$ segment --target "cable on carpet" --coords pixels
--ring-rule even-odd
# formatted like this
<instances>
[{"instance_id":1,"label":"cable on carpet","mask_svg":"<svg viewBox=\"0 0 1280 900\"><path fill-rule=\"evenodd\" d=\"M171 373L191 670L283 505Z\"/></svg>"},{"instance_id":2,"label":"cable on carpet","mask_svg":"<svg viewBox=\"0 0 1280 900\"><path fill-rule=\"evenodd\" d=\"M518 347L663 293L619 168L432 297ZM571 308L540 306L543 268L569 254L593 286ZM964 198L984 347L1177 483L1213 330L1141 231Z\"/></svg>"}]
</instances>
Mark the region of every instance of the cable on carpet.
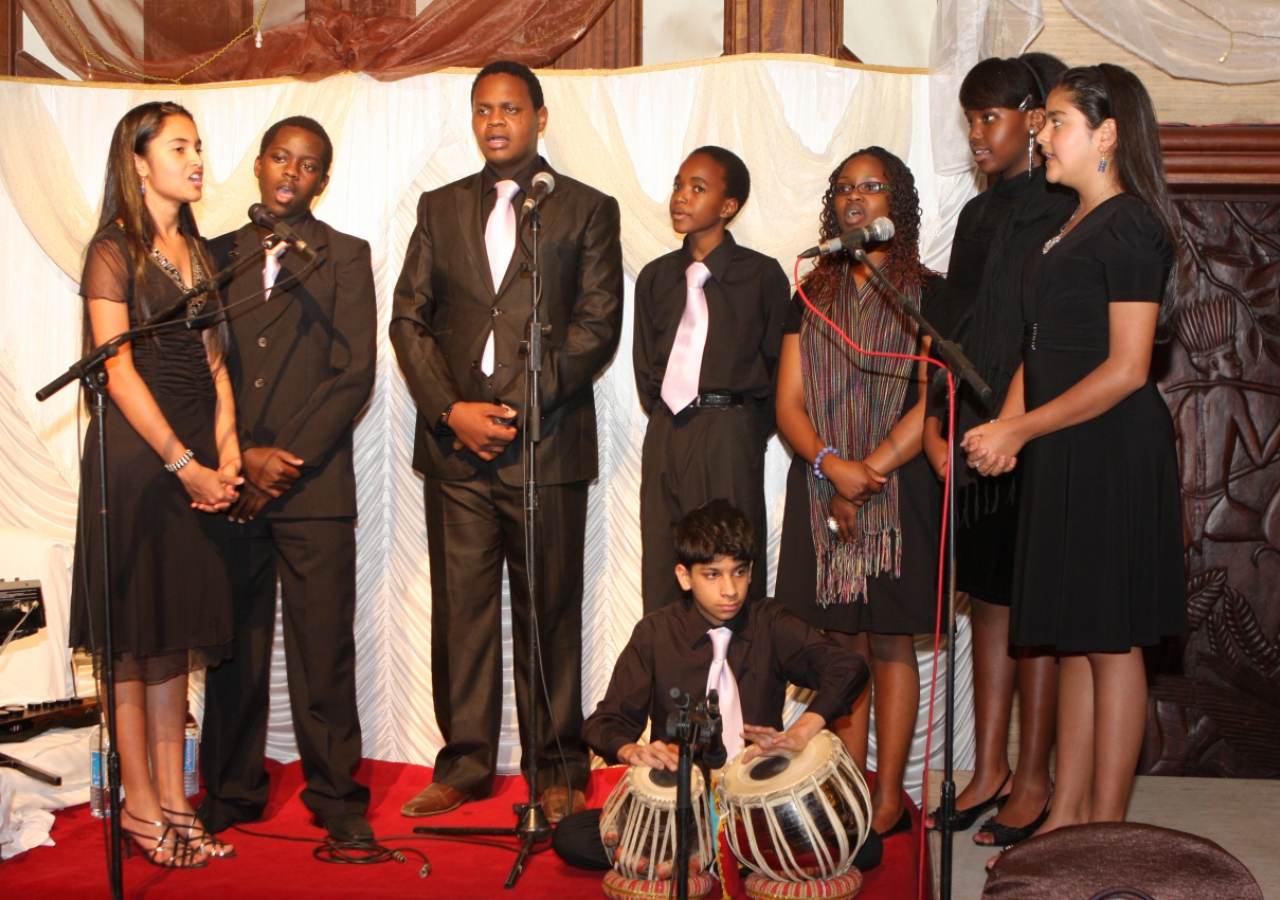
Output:
<instances>
[{"instance_id":1,"label":"cable on carpet","mask_svg":"<svg viewBox=\"0 0 1280 900\"><path fill-rule=\"evenodd\" d=\"M322 839L270 833L250 830L237 825L232 826L235 830L250 836L269 839L318 844L311 853L313 857L322 862L336 864L369 865L394 861L403 864L407 862L409 854L418 857L423 862L418 871L419 878L425 878L431 874L432 868L429 860L425 853L414 847L389 847L379 841L338 841L329 836ZM383 841L417 839L421 835L384 837Z\"/></svg>"}]
</instances>

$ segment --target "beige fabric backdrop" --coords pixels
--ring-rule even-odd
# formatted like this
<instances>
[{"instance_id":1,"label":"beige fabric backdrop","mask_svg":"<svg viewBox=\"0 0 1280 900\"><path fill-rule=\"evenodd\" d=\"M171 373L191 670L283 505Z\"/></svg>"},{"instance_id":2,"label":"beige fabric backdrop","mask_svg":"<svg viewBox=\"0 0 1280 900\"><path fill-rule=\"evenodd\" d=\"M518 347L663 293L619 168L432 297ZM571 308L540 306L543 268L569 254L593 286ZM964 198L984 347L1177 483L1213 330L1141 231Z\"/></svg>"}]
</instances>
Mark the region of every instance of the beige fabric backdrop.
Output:
<instances>
[{"instance_id":1,"label":"beige fabric backdrop","mask_svg":"<svg viewBox=\"0 0 1280 900\"><path fill-rule=\"evenodd\" d=\"M309 114L327 127L337 147L331 185L316 207L318 216L371 242L381 324L376 390L356 432L356 463L360 504L357 626L359 698L368 756L429 764L441 742L432 711L429 648L430 594L420 480L409 467L414 411L386 337L391 295L411 233L418 194L473 172L482 164L468 126L470 72L443 72L386 84L352 74L315 83L273 82L184 89L144 89L0 81L0 384L0 522L73 537L79 427L73 390L38 405L31 394L78 355L81 311L76 291L83 249L94 231L110 134L123 112L143 100L175 99L192 110L206 147L205 197L197 210L202 232L211 236L236 228L257 195L250 169L263 129L283 115ZM640 448L645 426L630 369L632 279L646 261L678 245L665 211L670 182L684 154L703 143L720 143L742 154L753 174L753 195L733 228L738 240L777 257L790 273L795 253L814 242L821 195L834 164L859 147L878 143L905 157L920 182L926 262L945 268L955 216L976 188L971 174L933 175L926 76L919 72L834 64L827 60L760 56L612 73L543 73L550 118L543 151L559 170L616 196L621 205L628 306L622 348L596 386L600 420L601 474L590 495L584 621L584 701L589 711L603 693L614 661L640 614L638 501ZM788 458L775 437L768 456L766 486L772 511L771 556L776 552ZM276 667L270 745L273 757L293 755L282 667ZM972 734L967 665L959 674L963 765ZM518 758L513 705L508 695L502 766L512 772ZM911 775L919 783L924 745L918 740Z\"/></svg>"}]
</instances>

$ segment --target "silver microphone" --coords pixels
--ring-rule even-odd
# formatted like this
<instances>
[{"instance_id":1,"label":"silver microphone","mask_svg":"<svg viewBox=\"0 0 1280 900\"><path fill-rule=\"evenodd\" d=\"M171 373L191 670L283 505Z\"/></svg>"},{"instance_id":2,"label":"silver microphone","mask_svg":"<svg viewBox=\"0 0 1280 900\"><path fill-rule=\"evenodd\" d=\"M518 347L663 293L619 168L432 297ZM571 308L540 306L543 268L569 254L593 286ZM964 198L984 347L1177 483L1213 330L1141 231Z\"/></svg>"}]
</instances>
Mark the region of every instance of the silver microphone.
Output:
<instances>
[{"instance_id":1,"label":"silver microphone","mask_svg":"<svg viewBox=\"0 0 1280 900\"><path fill-rule=\"evenodd\" d=\"M532 180L532 189L528 197L524 202L521 209L521 217L526 216L534 210L554 191L555 185L554 177L548 172L543 171L535 174Z\"/></svg>"},{"instance_id":2,"label":"silver microphone","mask_svg":"<svg viewBox=\"0 0 1280 900\"><path fill-rule=\"evenodd\" d=\"M893 222L886 217L879 217L868 225L855 228L845 232L835 238L820 243L799 254L800 258L811 258L843 250L850 250L868 243L887 241L894 236L895 230Z\"/></svg>"}]
</instances>

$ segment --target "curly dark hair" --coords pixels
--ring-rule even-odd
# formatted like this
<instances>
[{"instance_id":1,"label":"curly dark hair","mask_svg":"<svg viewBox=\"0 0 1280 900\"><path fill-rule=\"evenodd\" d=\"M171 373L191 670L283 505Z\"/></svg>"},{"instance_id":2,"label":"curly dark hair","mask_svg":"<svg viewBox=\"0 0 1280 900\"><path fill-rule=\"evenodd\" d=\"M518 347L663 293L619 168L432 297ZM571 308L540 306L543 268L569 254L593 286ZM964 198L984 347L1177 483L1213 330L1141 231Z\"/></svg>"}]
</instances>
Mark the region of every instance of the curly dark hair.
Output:
<instances>
[{"instance_id":1,"label":"curly dark hair","mask_svg":"<svg viewBox=\"0 0 1280 900\"><path fill-rule=\"evenodd\" d=\"M826 241L842 233L835 207L835 187L841 171L852 160L861 156L872 156L881 162L886 182L894 189L890 195L890 216L895 228L895 236L888 245L888 256L882 269L890 282L900 289L923 285L934 273L920 262L919 239L921 212L914 177L907 165L898 157L880 146L871 146L852 153L834 169L829 178L829 186L823 197L823 210L820 216L820 239ZM821 257L815 267L803 280L805 287L814 297L831 298L838 293L843 275L852 258L845 251Z\"/></svg>"}]
</instances>

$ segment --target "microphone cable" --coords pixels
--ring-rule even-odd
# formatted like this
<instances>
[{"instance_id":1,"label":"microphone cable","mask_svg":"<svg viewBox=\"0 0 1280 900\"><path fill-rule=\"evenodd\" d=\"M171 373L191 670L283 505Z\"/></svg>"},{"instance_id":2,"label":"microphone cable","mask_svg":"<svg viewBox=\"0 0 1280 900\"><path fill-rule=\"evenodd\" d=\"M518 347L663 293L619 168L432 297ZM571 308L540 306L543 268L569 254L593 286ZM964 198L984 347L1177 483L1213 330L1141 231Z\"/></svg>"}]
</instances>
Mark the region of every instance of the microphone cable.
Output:
<instances>
[{"instance_id":1,"label":"microphone cable","mask_svg":"<svg viewBox=\"0 0 1280 900\"><path fill-rule=\"evenodd\" d=\"M942 368L947 373L948 395L948 464L945 477L941 521L932 673L931 673L924 760L922 778L921 819L917 900L925 900L928 831L922 825L928 806L928 788L940 651L940 641L945 594L944 586L946 573L947 544L954 457L955 389L954 376L941 361L921 355L867 350L857 344L833 321L814 305L805 292L799 274L801 258L797 256L793 270L794 282L799 295L806 306L856 352L865 356L914 360Z\"/></svg>"}]
</instances>

